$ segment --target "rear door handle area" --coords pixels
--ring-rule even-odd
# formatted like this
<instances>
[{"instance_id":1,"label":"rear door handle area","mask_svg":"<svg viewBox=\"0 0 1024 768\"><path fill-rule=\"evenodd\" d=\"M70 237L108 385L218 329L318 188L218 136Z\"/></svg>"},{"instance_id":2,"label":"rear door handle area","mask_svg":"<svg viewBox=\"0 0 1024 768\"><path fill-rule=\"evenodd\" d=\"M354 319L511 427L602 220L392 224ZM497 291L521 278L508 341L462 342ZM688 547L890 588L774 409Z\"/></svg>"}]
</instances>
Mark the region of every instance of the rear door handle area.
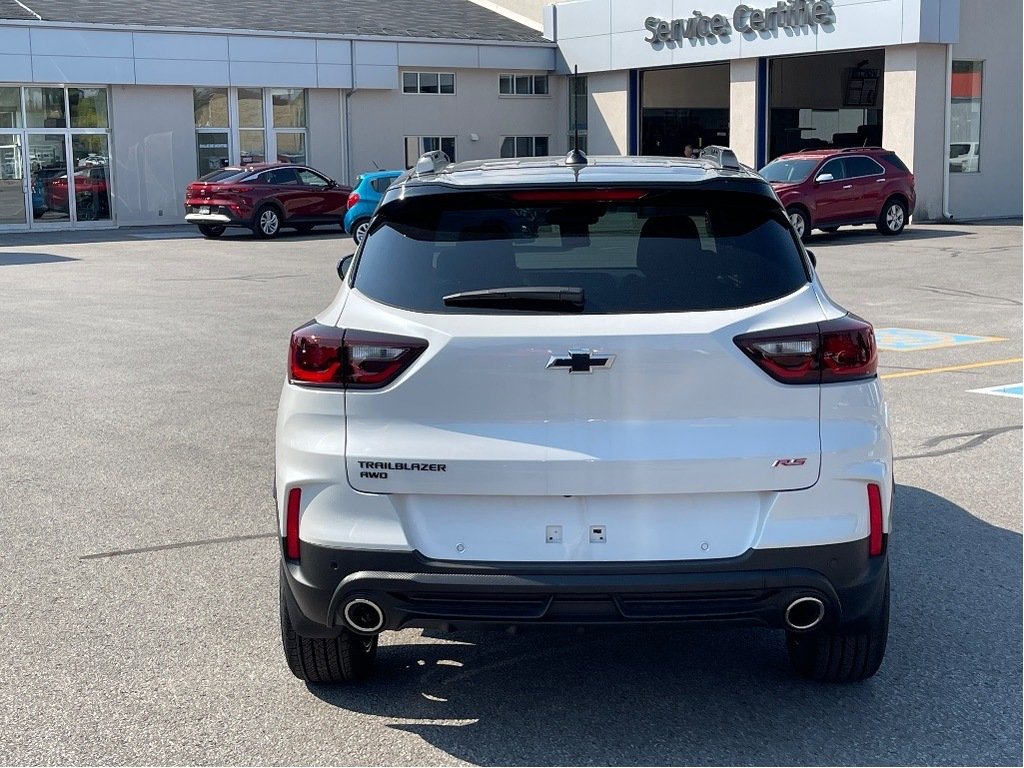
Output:
<instances>
[{"instance_id":1,"label":"rear door handle area","mask_svg":"<svg viewBox=\"0 0 1024 768\"><path fill-rule=\"evenodd\" d=\"M853 187L853 185L846 185L841 188L844 190L852 189Z\"/></svg>"},{"instance_id":2,"label":"rear door handle area","mask_svg":"<svg viewBox=\"0 0 1024 768\"><path fill-rule=\"evenodd\" d=\"M880 178L876 180L876 183L883 183L887 181L888 180L884 178Z\"/></svg>"}]
</instances>

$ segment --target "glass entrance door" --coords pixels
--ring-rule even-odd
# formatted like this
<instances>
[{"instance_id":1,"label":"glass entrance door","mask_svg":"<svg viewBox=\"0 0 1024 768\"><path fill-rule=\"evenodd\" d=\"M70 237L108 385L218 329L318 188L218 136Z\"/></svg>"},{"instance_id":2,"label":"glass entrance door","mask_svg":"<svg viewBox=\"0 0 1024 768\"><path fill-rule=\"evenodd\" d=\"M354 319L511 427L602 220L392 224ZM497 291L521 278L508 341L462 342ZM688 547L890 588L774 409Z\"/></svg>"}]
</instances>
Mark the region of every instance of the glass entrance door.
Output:
<instances>
[{"instance_id":1,"label":"glass entrance door","mask_svg":"<svg viewBox=\"0 0 1024 768\"><path fill-rule=\"evenodd\" d=\"M70 182L69 178L70 172L64 133L54 134L35 134L31 133L27 136L33 201L38 198L43 210L33 217L40 223L51 222L66 222L71 220L71 205L69 191Z\"/></svg>"},{"instance_id":2,"label":"glass entrance door","mask_svg":"<svg viewBox=\"0 0 1024 768\"><path fill-rule=\"evenodd\" d=\"M109 149L107 136L99 134L76 134L71 137L73 165L75 169L72 178L74 189L75 217L77 221L94 221L109 220L111 211L108 178Z\"/></svg>"},{"instance_id":3,"label":"glass entrance door","mask_svg":"<svg viewBox=\"0 0 1024 768\"><path fill-rule=\"evenodd\" d=\"M0 133L0 225L18 225L27 223L26 208L26 194L27 188L24 176L24 158L22 148L22 136L18 133Z\"/></svg>"}]
</instances>

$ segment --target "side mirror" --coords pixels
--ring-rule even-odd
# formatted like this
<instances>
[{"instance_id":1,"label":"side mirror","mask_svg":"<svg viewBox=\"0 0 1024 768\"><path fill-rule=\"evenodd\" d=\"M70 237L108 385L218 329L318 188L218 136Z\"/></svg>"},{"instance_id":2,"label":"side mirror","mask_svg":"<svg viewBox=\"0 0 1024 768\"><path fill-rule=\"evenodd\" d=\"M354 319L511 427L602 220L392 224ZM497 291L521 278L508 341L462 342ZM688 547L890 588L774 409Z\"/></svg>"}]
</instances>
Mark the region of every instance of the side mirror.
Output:
<instances>
[{"instance_id":1,"label":"side mirror","mask_svg":"<svg viewBox=\"0 0 1024 768\"><path fill-rule=\"evenodd\" d=\"M331 179L328 179L327 184L327 188L330 189L337 188L338 184L335 180Z\"/></svg>"},{"instance_id":2,"label":"side mirror","mask_svg":"<svg viewBox=\"0 0 1024 768\"><path fill-rule=\"evenodd\" d=\"M809 259L813 267L817 268L817 260L815 255L812 251L808 250L806 252Z\"/></svg>"},{"instance_id":3,"label":"side mirror","mask_svg":"<svg viewBox=\"0 0 1024 768\"><path fill-rule=\"evenodd\" d=\"M343 258L338 262L336 270L340 280L344 282L345 279L354 259L354 253Z\"/></svg>"},{"instance_id":4,"label":"side mirror","mask_svg":"<svg viewBox=\"0 0 1024 768\"><path fill-rule=\"evenodd\" d=\"M815 183L830 182L834 180L834 175L827 173L825 173L818 176L814 179Z\"/></svg>"}]
</instances>

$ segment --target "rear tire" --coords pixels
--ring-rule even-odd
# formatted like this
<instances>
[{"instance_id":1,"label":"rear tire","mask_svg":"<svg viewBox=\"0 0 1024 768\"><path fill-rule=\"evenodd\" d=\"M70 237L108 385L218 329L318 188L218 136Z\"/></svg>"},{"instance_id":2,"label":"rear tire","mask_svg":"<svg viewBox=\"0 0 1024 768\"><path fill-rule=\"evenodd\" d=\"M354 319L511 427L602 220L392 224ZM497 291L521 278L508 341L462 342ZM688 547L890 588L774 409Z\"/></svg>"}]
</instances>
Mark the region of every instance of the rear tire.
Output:
<instances>
[{"instance_id":1,"label":"rear tire","mask_svg":"<svg viewBox=\"0 0 1024 768\"><path fill-rule=\"evenodd\" d=\"M369 227L370 219L368 218L364 218L357 221L352 228L352 236L354 241L358 246L367 233Z\"/></svg>"},{"instance_id":2,"label":"rear tire","mask_svg":"<svg viewBox=\"0 0 1024 768\"><path fill-rule=\"evenodd\" d=\"M253 230L255 235L262 239L270 239L275 237L280 233L281 223L280 215L276 207L272 205L264 205L257 210L254 219Z\"/></svg>"},{"instance_id":3,"label":"rear tire","mask_svg":"<svg viewBox=\"0 0 1024 768\"><path fill-rule=\"evenodd\" d=\"M867 626L859 631L844 631L842 627L803 633L787 632L787 645L790 661L796 672L805 677L816 681L844 683L861 681L871 677L877 672L882 662L886 647L889 619L889 577L886 571L883 593L868 620Z\"/></svg>"},{"instance_id":4,"label":"rear tire","mask_svg":"<svg viewBox=\"0 0 1024 768\"><path fill-rule=\"evenodd\" d=\"M889 198L883 207L878 220L876 224L878 231L887 236L894 236L900 234L906 226L907 220L907 211L906 206L902 201L897 198Z\"/></svg>"},{"instance_id":5,"label":"rear tire","mask_svg":"<svg viewBox=\"0 0 1024 768\"><path fill-rule=\"evenodd\" d=\"M221 225L203 224L199 224L198 229L203 236L208 239L215 239L220 237L225 231L225 227Z\"/></svg>"},{"instance_id":6,"label":"rear tire","mask_svg":"<svg viewBox=\"0 0 1024 768\"><path fill-rule=\"evenodd\" d=\"M793 206L785 210L788 216L795 232L802 241L806 241L810 234L811 230L811 223L805 210L797 206Z\"/></svg>"},{"instance_id":7,"label":"rear tire","mask_svg":"<svg viewBox=\"0 0 1024 768\"><path fill-rule=\"evenodd\" d=\"M357 681L366 678L372 673L378 646L377 637L360 637L344 629L337 638L308 638L296 633L291 622L284 594L286 588L283 574L281 576L279 600L282 643L288 667L295 676L307 683L322 684L332 684Z\"/></svg>"}]
</instances>

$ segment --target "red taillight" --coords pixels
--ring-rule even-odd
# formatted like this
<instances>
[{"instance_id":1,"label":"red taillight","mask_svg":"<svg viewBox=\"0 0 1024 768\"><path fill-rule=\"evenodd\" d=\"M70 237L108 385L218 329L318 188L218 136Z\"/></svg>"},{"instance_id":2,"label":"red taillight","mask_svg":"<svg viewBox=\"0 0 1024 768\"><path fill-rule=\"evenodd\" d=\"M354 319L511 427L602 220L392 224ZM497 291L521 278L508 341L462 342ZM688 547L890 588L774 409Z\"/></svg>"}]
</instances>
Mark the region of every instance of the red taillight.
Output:
<instances>
[{"instance_id":1,"label":"red taillight","mask_svg":"<svg viewBox=\"0 0 1024 768\"><path fill-rule=\"evenodd\" d=\"M359 202L360 198L359 194L354 191L349 194L346 203L346 210L350 209L356 205Z\"/></svg>"},{"instance_id":2,"label":"red taillight","mask_svg":"<svg viewBox=\"0 0 1024 768\"><path fill-rule=\"evenodd\" d=\"M777 381L788 384L818 384L874 378L877 370L877 351L872 325L852 315L847 315L841 318L813 324L737 336L734 340L742 351Z\"/></svg>"},{"instance_id":3,"label":"red taillight","mask_svg":"<svg viewBox=\"0 0 1024 768\"><path fill-rule=\"evenodd\" d=\"M567 202L600 202L633 201L641 199L648 194L648 190L609 188L585 188L581 189L570 189L532 190L514 191L507 194L508 198L514 201L521 202L552 203Z\"/></svg>"},{"instance_id":4,"label":"red taillight","mask_svg":"<svg viewBox=\"0 0 1024 768\"><path fill-rule=\"evenodd\" d=\"M882 509L881 491L879 485L872 483L867 485L869 517L869 556L876 556L881 555L883 550Z\"/></svg>"},{"instance_id":5,"label":"red taillight","mask_svg":"<svg viewBox=\"0 0 1024 768\"><path fill-rule=\"evenodd\" d=\"M300 552L299 547L299 523L301 499L301 490L293 487L289 492L287 501L286 520L285 553L287 558L295 560L299 559Z\"/></svg>"},{"instance_id":6,"label":"red taillight","mask_svg":"<svg viewBox=\"0 0 1024 768\"><path fill-rule=\"evenodd\" d=\"M426 340L354 330L346 330L310 323L295 330L292 334L289 353L289 376L292 383L318 387L371 389L386 386L406 370L427 347Z\"/></svg>"}]
</instances>

